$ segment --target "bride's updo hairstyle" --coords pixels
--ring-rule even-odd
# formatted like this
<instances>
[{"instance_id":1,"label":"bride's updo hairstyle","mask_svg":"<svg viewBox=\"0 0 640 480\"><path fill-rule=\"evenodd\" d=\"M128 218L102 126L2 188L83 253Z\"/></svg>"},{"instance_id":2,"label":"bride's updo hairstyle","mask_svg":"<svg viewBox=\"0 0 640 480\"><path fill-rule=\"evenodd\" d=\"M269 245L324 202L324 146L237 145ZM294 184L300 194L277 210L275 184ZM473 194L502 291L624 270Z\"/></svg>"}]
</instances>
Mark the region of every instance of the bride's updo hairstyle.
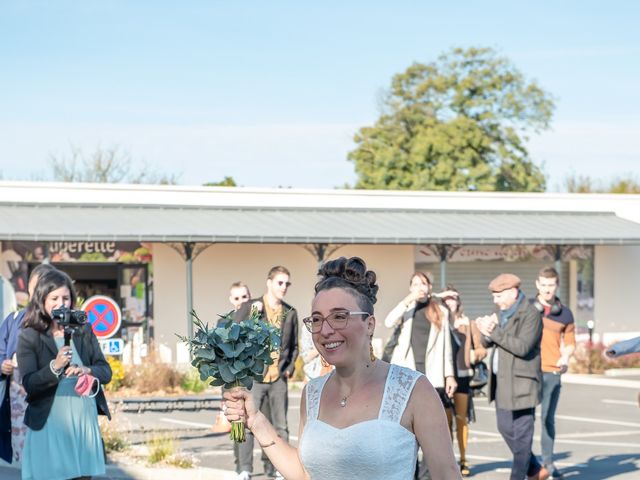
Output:
<instances>
[{"instance_id":1,"label":"bride's updo hairstyle","mask_svg":"<svg viewBox=\"0 0 640 480\"><path fill-rule=\"evenodd\" d=\"M359 307L363 311L373 314L375 310L373 306L377 300L376 296L378 289L375 272L367 269L366 264L360 257L341 257L337 259L325 262L320 268L318 273L320 279L315 286L315 290L316 294L321 291L336 288L341 288L350 292L357 300Z\"/></svg>"}]
</instances>

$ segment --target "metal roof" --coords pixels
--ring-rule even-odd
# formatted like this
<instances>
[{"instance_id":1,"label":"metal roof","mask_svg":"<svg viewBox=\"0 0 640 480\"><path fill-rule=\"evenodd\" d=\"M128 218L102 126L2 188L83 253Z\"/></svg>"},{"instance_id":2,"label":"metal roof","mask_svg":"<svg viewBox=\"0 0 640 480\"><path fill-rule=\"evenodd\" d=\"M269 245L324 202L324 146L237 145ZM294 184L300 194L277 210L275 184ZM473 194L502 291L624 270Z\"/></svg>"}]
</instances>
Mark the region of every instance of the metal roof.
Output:
<instances>
[{"instance_id":1,"label":"metal roof","mask_svg":"<svg viewBox=\"0 0 640 480\"><path fill-rule=\"evenodd\" d=\"M0 203L0 240L47 241L116 241L242 243L328 243L351 244L535 244L585 245L617 245L640 244L640 225L607 212L464 211L411 209L287 208L133 205L83 205L24 203Z\"/></svg>"}]
</instances>

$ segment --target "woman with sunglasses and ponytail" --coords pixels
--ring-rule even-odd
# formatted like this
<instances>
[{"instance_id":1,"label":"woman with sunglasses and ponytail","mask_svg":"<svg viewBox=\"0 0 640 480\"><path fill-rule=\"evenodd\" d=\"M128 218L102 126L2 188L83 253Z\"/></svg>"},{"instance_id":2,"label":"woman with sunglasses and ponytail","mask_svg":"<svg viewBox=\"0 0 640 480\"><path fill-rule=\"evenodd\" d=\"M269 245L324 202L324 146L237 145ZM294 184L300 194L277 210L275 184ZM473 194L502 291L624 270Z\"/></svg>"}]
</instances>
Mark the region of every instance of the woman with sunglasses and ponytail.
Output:
<instances>
[{"instance_id":1,"label":"woman with sunglasses and ponytail","mask_svg":"<svg viewBox=\"0 0 640 480\"><path fill-rule=\"evenodd\" d=\"M295 448L287 443L260 412L251 393L245 389L236 388L224 393L228 419L244 421L276 467L287 480L340 480L351 478L374 480L405 480L413 478L418 447L422 448L433 480L455 480L461 478L453 453L444 411L436 392L425 376L414 370L387 363L374 357L371 343L376 324L373 306L376 301L378 287L375 273L367 269L365 262L358 257L342 258L325 263L320 269L310 316L302 319L320 355L335 368L331 373L311 380L303 391L300 408L299 447Z\"/></svg>"},{"instance_id":2,"label":"woman with sunglasses and ponytail","mask_svg":"<svg viewBox=\"0 0 640 480\"><path fill-rule=\"evenodd\" d=\"M391 363L406 367L425 374L437 392L444 407L448 412L452 407L452 398L457 386L455 376L451 337L449 333L449 312L432 293L432 283L428 274L421 272L415 272L410 279L409 294L386 316L385 325L389 328L402 322L403 326L391 359ZM424 461L418 467L418 480L428 479L429 472Z\"/></svg>"}]
</instances>

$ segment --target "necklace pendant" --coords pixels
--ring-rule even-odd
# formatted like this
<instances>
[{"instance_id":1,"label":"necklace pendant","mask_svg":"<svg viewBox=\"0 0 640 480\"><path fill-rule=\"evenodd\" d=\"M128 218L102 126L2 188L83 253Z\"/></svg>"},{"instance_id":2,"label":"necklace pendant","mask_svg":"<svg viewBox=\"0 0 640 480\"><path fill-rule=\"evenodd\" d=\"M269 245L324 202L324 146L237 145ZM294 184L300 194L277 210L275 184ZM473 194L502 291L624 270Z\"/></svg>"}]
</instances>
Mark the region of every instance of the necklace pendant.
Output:
<instances>
[{"instance_id":1,"label":"necklace pendant","mask_svg":"<svg viewBox=\"0 0 640 480\"><path fill-rule=\"evenodd\" d=\"M347 397L343 397L340 402L340 406L342 407L346 407L347 401Z\"/></svg>"}]
</instances>

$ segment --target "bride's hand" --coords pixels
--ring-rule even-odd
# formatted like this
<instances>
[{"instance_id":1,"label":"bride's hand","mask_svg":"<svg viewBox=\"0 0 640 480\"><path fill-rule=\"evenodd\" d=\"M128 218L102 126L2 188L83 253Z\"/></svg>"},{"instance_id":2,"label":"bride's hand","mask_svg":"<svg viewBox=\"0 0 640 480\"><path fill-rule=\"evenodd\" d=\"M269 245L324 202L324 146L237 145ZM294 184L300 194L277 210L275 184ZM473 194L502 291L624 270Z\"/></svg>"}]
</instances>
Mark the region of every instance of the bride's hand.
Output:
<instances>
[{"instance_id":1,"label":"bride's hand","mask_svg":"<svg viewBox=\"0 0 640 480\"><path fill-rule=\"evenodd\" d=\"M223 396L225 408L225 415L230 422L237 421L241 421L246 424L248 428L251 428L259 411L256 406L251 394L245 387L235 387L230 390L224 391Z\"/></svg>"}]
</instances>

